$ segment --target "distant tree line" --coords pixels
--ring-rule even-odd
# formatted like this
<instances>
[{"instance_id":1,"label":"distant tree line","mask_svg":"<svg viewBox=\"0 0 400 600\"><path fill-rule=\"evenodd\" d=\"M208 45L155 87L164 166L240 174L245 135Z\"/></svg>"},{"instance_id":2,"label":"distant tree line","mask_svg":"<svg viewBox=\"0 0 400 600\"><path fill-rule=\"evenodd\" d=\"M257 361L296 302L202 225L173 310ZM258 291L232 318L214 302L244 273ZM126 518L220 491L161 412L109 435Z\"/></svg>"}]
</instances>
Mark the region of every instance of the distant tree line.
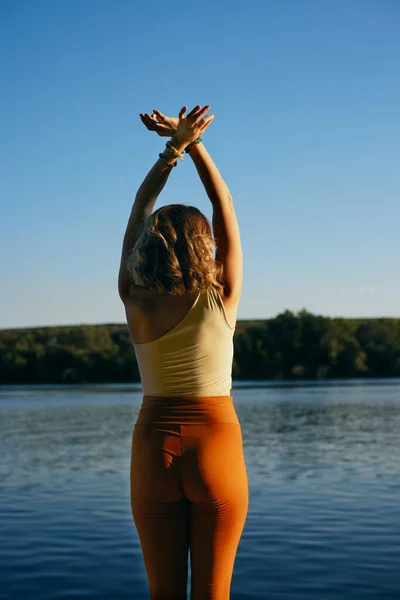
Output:
<instances>
[{"instance_id":1,"label":"distant tree line","mask_svg":"<svg viewBox=\"0 0 400 600\"><path fill-rule=\"evenodd\" d=\"M232 375L235 380L249 380L328 379L362 377L400 377L400 319L389 318L363 319L332 318L314 315L305 310L295 314L287 309L275 318L262 321L238 321L234 338L235 352ZM113 382L139 382L140 378L133 345L126 324L109 324L0 330L0 384L29 384Z\"/></svg>"}]
</instances>

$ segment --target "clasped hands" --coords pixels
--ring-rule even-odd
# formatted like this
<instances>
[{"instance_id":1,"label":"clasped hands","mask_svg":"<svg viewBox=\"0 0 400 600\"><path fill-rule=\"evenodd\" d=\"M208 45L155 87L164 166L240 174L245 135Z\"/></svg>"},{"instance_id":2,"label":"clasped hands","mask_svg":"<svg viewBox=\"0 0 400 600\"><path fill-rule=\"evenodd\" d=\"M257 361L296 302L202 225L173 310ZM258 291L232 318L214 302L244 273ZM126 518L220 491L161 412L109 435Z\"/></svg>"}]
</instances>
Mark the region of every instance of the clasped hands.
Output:
<instances>
[{"instance_id":1,"label":"clasped hands","mask_svg":"<svg viewBox=\"0 0 400 600\"><path fill-rule=\"evenodd\" d=\"M213 114L206 115L210 108L209 104L203 107L196 105L185 117L184 113L188 110L188 106L183 106L178 117L168 117L159 111L154 109L152 115L145 113L141 113L140 117L145 126L151 131L155 131L159 135L163 137L173 137L183 145L188 145L202 135L211 123L214 117Z\"/></svg>"}]
</instances>

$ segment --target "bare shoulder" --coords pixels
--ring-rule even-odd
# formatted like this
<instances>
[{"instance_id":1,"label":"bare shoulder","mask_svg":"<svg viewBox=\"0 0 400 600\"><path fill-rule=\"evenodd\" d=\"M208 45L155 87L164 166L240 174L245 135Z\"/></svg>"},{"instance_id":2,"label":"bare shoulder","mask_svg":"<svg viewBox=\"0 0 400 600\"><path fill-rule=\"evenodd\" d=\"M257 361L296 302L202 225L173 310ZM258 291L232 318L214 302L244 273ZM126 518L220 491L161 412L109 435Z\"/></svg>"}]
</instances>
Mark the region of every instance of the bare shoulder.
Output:
<instances>
[{"instance_id":1,"label":"bare shoulder","mask_svg":"<svg viewBox=\"0 0 400 600\"><path fill-rule=\"evenodd\" d=\"M132 287L129 297L124 299L125 310L127 318L129 330L134 343L148 343L158 338L176 326L179 321L181 321L193 304L197 293L188 293L176 296L163 292Z\"/></svg>"},{"instance_id":2,"label":"bare shoulder","mask_svg":"<svg viewBox=\"0 0 400 600\"><path fill-rule=\"evenodd\" d=\"M131 286L128 294L123 299L128 327L133 343L141 343L149 341L156 337L153 333L153 329L158 311L159 303L154 292L150 290L136 286Z\"/></svg>"},{"instance_id":3,"label":"bare shoulder","mask_svg":"<svg viewBox=\"0 0 400 600\"><path fill-rule=\"evenodd\" d=\"M130 286L129 293L124 297L123 302L126 306L140 310L146 310L152 309L157 302L159 295L156 291L152 290L142 287L131 284Z\"/></svg>"}]
</instances>

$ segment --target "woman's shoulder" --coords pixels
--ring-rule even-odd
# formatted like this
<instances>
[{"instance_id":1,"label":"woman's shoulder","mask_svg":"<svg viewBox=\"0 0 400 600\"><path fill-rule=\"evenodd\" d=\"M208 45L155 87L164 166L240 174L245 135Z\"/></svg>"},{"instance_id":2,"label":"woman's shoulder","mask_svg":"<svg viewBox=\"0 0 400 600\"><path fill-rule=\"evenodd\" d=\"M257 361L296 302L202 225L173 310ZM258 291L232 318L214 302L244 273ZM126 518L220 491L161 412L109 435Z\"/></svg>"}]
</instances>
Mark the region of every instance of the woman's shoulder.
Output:
<instances>
[{"instance_id":1,"label":"woman's shoulder","mask_svg":"<svg viewBox=\"0 0 400 600\"><path fill-rule=\"evenodd\" d=\"M140 286L132 285L126 303L134 306L147 312L148 311L167 306L184 304L197 296L198 291L190 292L186 292L183 294L173 295L165 291L161 291L145 288Z\"/></svg>"}]
</instances>

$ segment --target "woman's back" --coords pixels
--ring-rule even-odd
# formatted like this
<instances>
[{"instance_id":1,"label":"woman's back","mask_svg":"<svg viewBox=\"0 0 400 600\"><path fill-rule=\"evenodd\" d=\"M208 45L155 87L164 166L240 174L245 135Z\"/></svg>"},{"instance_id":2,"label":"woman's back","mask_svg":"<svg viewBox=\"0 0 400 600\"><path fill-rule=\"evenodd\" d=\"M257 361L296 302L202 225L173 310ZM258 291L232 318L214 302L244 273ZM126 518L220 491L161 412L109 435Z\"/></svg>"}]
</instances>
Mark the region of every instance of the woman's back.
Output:
<instances>
[{"instance_id":1,"label":"woman's back","mask_svg":"<svg viewBox=\"0 0 400 600\"><path fill-rule=\"evenodd\" d=\"M233 341L234 327L231 323L221 297L216 289L212 287L196 294L191 294L185 300L186 305L180 302L179 311L174 313L172 319L169 314L178 298L170 296L171 300L164 302L162 298L153 296L153 303L150 295L142 294L142 307L127 308L128 324L135 350L145 395L194 396L218 396L229 395L232 381L231 377L233 354Z\"/></svg>"},{"instance_id":2,"label":"woman's back","mask_svg":"<svg viewBox=\"0 0 400 600\"><path fill-rule=\"evenodd\" d=\"M172 295L166 292L162 293L151 290L140 289L132 295L132 299L125 302L125 309L130 336L133 344L149 343L159 338L175 327L187 314L195 302L198 292L187 292L181 295ZM233 329L236 325L238 306L238 301L220 295L228 323Z\"/></svg>"}]
</instances>

